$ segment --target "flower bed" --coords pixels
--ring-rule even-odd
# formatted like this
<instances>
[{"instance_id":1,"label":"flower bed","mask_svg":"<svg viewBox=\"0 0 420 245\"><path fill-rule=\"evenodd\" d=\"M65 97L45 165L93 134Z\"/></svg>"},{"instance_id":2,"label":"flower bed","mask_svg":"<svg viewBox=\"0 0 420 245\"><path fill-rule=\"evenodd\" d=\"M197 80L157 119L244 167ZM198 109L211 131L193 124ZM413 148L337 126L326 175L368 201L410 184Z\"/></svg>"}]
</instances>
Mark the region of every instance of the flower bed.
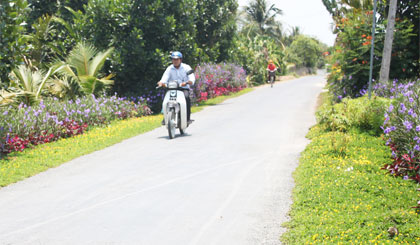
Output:
<instances>
[{"instance_id":1,"label":"flower bed","mask_svg":"<svg viewBox=\"0 0 420 245\"><path fill-rule=\"evenodd\" d=\"M123 119L147 115L151 113L150 109L142 99L135 103L115 95L111 97L103 97L97 98L93 96L86 96L73 101L62 102L57 99L48 98L36 106L32 107L22 104L17 108L0 108L0 157L15 151L21 151L31 146L50 142L61 138L65 138L80 134L92 126L100 126L105 125L116 119Z\"/></svg>"},{"instance_id":2,"label":"flower bed","mask_svg":"<svg viewBox=\"0 0 420 245\"><path fill-rule=\"evenodd\" d=\"M196 102L206 101L208 99L216 97L222 95L229 95L227 94L238 92L247 87L246 78L246 74L245 70L241 67L237 66L233 64L204 64L197 66L195 71L196 79L195 85L193 91L192 100Z\"/></svg>"},{"instance_id":3,"label":"flower bed","mask_svg":"<svg viewBox=\"0 0 420 245\"><path fill-rule=\"evenodd\" d=\"M21 151L31 146L50 142L80 134L87 130L89 127L107 125L113 120L147 115L151 114L151 107L158 111L164 96L163 90L157 91L150 90L140 97L127 99L114 96L97 98L93 96L88 96L72 101L61 102L58 99L48 98L42 101L39 105L32 107L22 104L17 108L10 107L6 108L0 108L0 158L12 152ZM246 80L246 73L242 68L233 64L205 64L197 67L195 72L197 80L192 92L192 101L199 102L222 95L238 92L247 87Z\"/></svg>"},{"instance_id":4,"label":"flower bed","mask_svg":"<svg viewBox=\"0 0 420 245\"><path fill-rule=\"evenodd\" d=\"M402 176L407 179L410 178L420 182L420 96L420 87L417 82L405 83L399 83L395 81L392 83L377 85L377 93L390 98L394 98L393 102L385 114L385 121L383 127L384 133L387 140L387 144L391 147L394 160L393 164L385 165L391 174Z\"/></svg>"}]
</instances>

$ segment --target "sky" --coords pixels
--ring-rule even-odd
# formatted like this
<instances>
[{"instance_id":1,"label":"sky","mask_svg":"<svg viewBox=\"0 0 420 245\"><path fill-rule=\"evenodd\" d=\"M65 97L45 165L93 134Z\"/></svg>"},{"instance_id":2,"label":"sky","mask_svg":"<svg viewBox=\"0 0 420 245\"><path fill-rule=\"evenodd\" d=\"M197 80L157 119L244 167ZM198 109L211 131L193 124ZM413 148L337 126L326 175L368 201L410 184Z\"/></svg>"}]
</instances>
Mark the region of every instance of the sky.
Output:
<instances>
[{"instance_id":1,"label":"sky","mask_svg":"<svg viewBox=\"0 0 420 245\"><path fill-rule=\"evenodd\" d=\"M290 31L292 27L299 26L302 33L316 38L322 42L330 46L334 45L335 35L332 33L331 26L333 22L332 17L326 9L321 0L269 0L266 2L273 4L278 8L282 10L284 14L277 18L283 23L283 27L286 31ZM238 0L240 7L248 5L249 0Z\"/></svg>"}]
</instances>

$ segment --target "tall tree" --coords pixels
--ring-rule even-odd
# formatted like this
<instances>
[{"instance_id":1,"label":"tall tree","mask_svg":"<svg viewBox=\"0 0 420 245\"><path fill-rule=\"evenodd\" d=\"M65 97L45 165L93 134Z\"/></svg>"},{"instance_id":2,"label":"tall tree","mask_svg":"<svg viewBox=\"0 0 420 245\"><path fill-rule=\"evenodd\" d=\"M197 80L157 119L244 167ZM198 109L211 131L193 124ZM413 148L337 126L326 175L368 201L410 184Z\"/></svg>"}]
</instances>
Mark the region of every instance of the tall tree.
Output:
<instances>
[{"instance_id":1,"label":"tall tree","mask_svg":"<svg viewBox=\"0 0 420 245\"><path fill-rule=\"evenodd\" d=\"M198 13L196 16L196 20L197 38L196 38L199 48L201 48L208 57L207 59L220 61L227 60L228 52L232 45L232 40L236 31L236 27L235 18L238 5L236 0L209 0L205 1L197 1L197 7Z\"/></svg>"},{"instance_id":2,"label":"tall tree","mask_svg":"<svg viewBox=\"0 0 420 245\"><path fill-rule=\"evenodd\" d=\"M83 10L83 6L88 3L88 0L27 0L31 11L28 17L28 21L29 25L31 25L38 20L41 16L48 15L53 16L51 15L59 16L63 18L68 21L72 19L72 14L65 10L65 7L69 7L76 11L79 10Z\"/></svg>"},{"instance_id":3,"label":"tall tree","mask_svg":"<svg viewBox=\"0 0 420 245\"><path fill-rule=\"evenodd\" d=\"M2 0L0 6L0 87L6 87L8 83L8 75L23 59L23 55L27 49L26 41L23 34L24 34L26 22L26 17L28 10L26 0Z\"/></svg>"},{"instance_id":4,"label":"tall tree","mask_svg":"<svg viewBox=\"0 0 420 245\"><path fill-rule=\"evenodd\" d=\"M249 6L245 7L246 17L250 23L255 23L258 27L260 34L266 34L268 28L273 27L277 24L276 19L275 21L275 17L282 14L282 10L278 8L273 4L269 7L266 0L253 0Z\"/></svg>"},{"instance_id":5,"label":"tall tree","mask_svg":"<svg viewBox=\"0 0 420 245\"><path fill-rule=\"evenodd\" d=\"M389 80L389 76L391 60L392 46L394 37L395 17L397 9L397 0L391 0L390 3L389 11L388 16L388 20L385 38L385 42L383 52L382 62L381 65L380 76L379 80L382 81L387 81Z\"/></svg>"}]
</instances>

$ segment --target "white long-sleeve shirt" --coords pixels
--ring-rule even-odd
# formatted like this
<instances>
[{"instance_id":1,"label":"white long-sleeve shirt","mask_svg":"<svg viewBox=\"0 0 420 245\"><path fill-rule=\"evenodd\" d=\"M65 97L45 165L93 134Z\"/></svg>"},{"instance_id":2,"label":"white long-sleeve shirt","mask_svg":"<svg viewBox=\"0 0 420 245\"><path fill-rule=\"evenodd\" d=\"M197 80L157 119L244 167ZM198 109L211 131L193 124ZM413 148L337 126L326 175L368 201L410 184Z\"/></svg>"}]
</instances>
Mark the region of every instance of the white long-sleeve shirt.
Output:
<instances>
[{"instance_id":1,"label":"white long-sleeve shirt","mask_svg":"<svg viewBox=\"0 0 420 245\"><path fill-rule=\"evenodd\" d=\"M187 72L193 69L187 64L181 63L179 68L177 70L173 64L168 67L165 71L162 77L161 82L167 85L169 81L177 80L179 83L190 81L194 84L195 82L195 76L193 73L187 76ZM181 87L183 88L190 89L189 84L185 85L187 86Z\"/></svg>"}]
</instances>

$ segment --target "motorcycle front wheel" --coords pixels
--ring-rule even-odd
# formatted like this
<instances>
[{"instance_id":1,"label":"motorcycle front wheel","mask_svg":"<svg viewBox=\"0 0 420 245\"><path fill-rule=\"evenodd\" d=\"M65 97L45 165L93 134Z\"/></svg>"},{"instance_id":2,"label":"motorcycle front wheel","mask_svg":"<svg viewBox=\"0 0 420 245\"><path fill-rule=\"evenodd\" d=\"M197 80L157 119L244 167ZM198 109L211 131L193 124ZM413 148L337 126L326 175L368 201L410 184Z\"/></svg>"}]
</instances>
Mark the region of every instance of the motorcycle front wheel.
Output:
<instances>
[{"instance_id":1,"label":"motorcycle front wheel","mask_svg":"<svg viewBox=\"0 0 420 245\"><path fill-rule=\"evenodd\" d=\"M185 131L180 127L182 126L179 126L179 130L181 135L184 135ZM181 122L181 114L179 113L178 121Z\"/></svg>"},{"instance_id":2,"label":"motorcycle front wheel","mask_svg":"<svg viewBox=\"0 0 420 245\"><path fill-rule=\"evenodd\" d=\"M271 87L273 87L274 80L274 76L272 76L270 77Z\"/></svg>"},{"instance_id":3,"label":"motorcycle front wheel","mask_svg":"<svg viewBox=\"0 0 420 245\"><path fill-rule=\"evenodd\" d=\"M176 131L175 118L175 113L172 108L168 113L167 115L168 121L168 126L167 124L168 130L168 134L170 139L173 139L175 136Z\"/></svg>"}]
</instances>

